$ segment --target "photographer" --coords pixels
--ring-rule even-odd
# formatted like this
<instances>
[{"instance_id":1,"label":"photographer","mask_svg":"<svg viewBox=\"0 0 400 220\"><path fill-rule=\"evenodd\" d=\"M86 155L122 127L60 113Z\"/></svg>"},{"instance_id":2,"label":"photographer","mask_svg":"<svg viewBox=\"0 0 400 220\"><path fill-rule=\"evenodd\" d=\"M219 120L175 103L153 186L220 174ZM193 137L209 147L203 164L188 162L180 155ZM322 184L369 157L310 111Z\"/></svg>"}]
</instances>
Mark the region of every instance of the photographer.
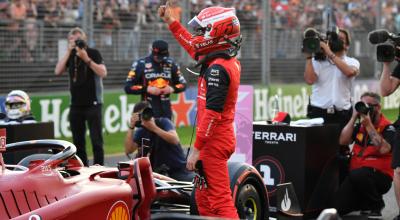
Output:
<instances>
[{"instance_id":1,"label":"photographer","mask_svg":"<svg viewBox=\"0 0 400 220\"><path fill-rule=\"evenodd\" d=\"M144 58L139 59L133 63L130 71L128 74L124 89L127 94L141 95L142 101L148 101L154 109L154 115L156 118L161 117L172 119L172 112L170 98L170 94L183 92L186 88L186 81L180 71L180 67L173 59L169 57L168 44L166 41L160 40L155 40L152 45L152 51L150 55Z\"/></svg>"},{"instance_id":2,"label":"photographer","mask_svg":"<svg viewBox=\"0 0 400 220\"><path fill-rule=\"evenodd\" d=\"M135 105L129 124L130 129L127 132L125 139L125 152L127 155L137 150L138 150L137 157L145 156L149 156L153 170L158 173L166 175L174 179L182 181L192 181L194 174L186 170L186 160L180 144L179 139L173 124L168 118L154 118L149 103L141 101ZM146 139L150 143L145 143ZM149 146L149 150L145 148Z\"/></svg>"},{"instance_id":3,"label":"photographer","mask_svg":"<svg viewBox=\"0 0 400 220\"><path fill-rule=\"evenodd\" d=\"M94 160L94 164L104 165L104 159L103 141L102 130L102 117L103 87L102 78L106 77L107 71L100 53L98 50L88 47L86 41L86 35L81 28L73 28L68 35L68 48L64 57L59 60L55 69L55 75L62 75L68 67L70 88L71 97L69 118L73 141L77 148L77 154L82 160L85 166L88 166L88 160L86 152L85 140L86 132L86 122L88 125L93 148Z\"/></svg>"},{"instance_id":4,"label":"photographer","mask_svg":"<svg viewBox=\"0 0 400 220\"><path fill-rule=\"evenodd\" d=\"M312 92L309 105L307 111L307 117L312 118L322 117L325 123L338 123L341 129L346 125L352 114L351 92L353 85L354 78L358 75L360 65L359 61L346 55L350 45L350 34L345 29L339 29L338 37L332 37L328 42L320 41L320 46L326 58L322 60L314 59L311 54L306 54L306 63L304 75L304 78L307 84L312 85Z\"/></svg>"},{"instance_id":5,"label":"photographer","mask_svg":"<svg viewBox=\"0 0 400 220\"><path fill-rule=\"evenodd\" d=\"M400 84L400 65L398 62L392 74L390 68L390 62L383 62L383 68L380 80L380 89L382 96L388 96L392 94L396 91ZM397 131L396 132L396 143L394 143L393 148L392 169L394 169L394 176L393 180L394 184L394 188L397 204L400 211L400 138L399 133L400 135L399 118L395 123ZM400 220L400 213L395 219ZM397 60L400 58L396 58Z\"/></svg>"},{"instance_id":6,"label":"photographer","mask_svg":"<svg viewBox=\"0 0 400 220\"><path fill-rule=\"evenodd\" d=\"M361 101L354 106L356 110L347 124L342 131L340 137L340 144L347 145L355 142L351 154L350 166L348 175L344 180L335 196L334 205L340 214L343 215L353 211L370 211L369 217L374 218L381 217L381 211L385 206L382 195L389 191L393 176L393 171L390 166L392 156L391 153L391 145L395 137L395 128L387 118L381 112L380 97L377 93L367 92L361 95ZM355 123L359 117L360 123Z\"/></svg>"}]
</instances>

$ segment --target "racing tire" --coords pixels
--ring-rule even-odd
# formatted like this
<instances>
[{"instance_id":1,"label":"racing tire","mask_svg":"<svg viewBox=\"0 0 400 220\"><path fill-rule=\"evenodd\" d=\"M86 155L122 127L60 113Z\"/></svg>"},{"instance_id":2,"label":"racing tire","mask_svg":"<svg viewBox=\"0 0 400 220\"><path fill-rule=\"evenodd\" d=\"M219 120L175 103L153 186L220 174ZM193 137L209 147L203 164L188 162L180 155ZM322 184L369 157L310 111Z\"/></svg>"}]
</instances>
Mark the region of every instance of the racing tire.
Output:
<instances>
[{"instance_id":1,"label":"racing tire","mask_svg":"<svg viewBox=\"0 0 400 220\"><path fill-rule=\"evenodd\" d=\"M247 183L245 184L239 188L239 191L237 196L237 200L235 201L235 205L237 209L238 213L240 219L249 219L256 220L261 219L262 205L260 197L256 189L252 184Z\"/></svg>"}]
</instances>

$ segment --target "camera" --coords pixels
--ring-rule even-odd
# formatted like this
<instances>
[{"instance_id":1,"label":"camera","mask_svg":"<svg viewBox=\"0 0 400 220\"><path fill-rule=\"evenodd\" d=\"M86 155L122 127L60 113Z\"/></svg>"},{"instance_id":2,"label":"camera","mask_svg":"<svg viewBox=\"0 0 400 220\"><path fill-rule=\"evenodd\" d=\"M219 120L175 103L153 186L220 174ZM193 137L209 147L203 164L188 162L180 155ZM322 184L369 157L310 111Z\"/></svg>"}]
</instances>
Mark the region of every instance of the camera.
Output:
<instances>
[{"instance_id":1,"label":"camera","mask_svg":"<svg viewBox=\"0 0 400 220\"><path fill-rule=\"evenodd\" d=\"M152 108L148 107L147 107L140 113L139 114L139 120L135 123L135 127L140 127L142 126L141 121L143 120L147 121L151 119L152 118L154 114L153 113Z\"/></svg>"},{"instance_id":2,"label":"camera","mask_svg":"<svg viewBox=\"0 0 400 220\"><path fill-rule=\"evenodd\" d=\"M81 49L83 49L87 47L87 46L85 41L81 39L77 39L76 41L75 39L75 45Z\"/></svg>"},{"instance_id":3,"label":"camera","mask_svg":"<svg viewBox=\"0 0 400 220\"><path fill-rule=\"evenodd\" d=\"M373 107L371 106L369 106L365 103L361 101L360 101L355 104L355 110L359 113L364 115L368 115L366 114L373 112Z\"/></svg>"},{"instance_id":4,"label":"camera","mask_svg":"<svg viewBox=\"0 0 400 220\"><path fill-rule=\"evenodd\" d=\"M371 44L377 45L377 60L380 62L391 62L396 58L394 57L399 57L400 59L400 50L396 48L398 47L396 46L400 46L400 35L398 35L391 33L384 29L380 29L372 31L368 34L368 38Z\"/></svg>"},{"instance_id":5,"label":"camera","mask_svg":"<svg viewBox=\"0 0 400 220\"><path fill-rule=\"evenodd\" d=\"M303 36L304 37L302 47L302 52L312 54L314 54L314 58L317 60L324 60L327 58L326 57L322 50L320 46L320 42L322 41L328 43L332 51L335 52L339 51L343 49L343 45L340 47L337 46L339 41L339 30L337 26L331 26L333 27L329 28L325 35L319 32L314 28L308 28L304 31Z\"/></svg>"},{"instance_id":6,"label":"camera","mask_svg":"<svg viewBox=\"0 0 400 220\"><path fill-rule=\"evenodd\" d=\"M303 42L302 51L306 53L317 53L321 51L320 45L320 41L325 39L321 35L316 29L312 28L308 28L304 31L303 35L304 37Z\"/></svg>"}]
</instances>

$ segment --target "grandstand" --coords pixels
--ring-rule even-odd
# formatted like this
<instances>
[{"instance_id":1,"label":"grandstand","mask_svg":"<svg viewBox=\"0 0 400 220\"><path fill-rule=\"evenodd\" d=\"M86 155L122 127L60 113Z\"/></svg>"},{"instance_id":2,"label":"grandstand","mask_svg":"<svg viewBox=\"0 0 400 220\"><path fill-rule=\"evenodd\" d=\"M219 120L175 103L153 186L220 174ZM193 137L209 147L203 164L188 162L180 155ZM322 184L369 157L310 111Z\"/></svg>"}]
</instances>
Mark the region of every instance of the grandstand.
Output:
<instances>
[{"instance_id":1,"label":"grandstand","mask_svg":"<svg viewBox=\"0 0 400 220\"><path fill-rule=\"evenodd\" d=\"M15 88L20 88L31 92L53 90L66 90L68 86L66 77L54 78L53 70L68 30L75 26L82 26L89 34L89 44L99 49L104 57L110 75L104 81L106 88L121 88L132 60L147 55L150 44L153 40L163 38L171 44L171 56L181 62L182 67L192 66L193 62L176 43L164 25L157 16L156 11L162 0L0 0L0 80L4 86L0 87L0 93L5 93ZM172 0L175 15L184 23L204 7L215 5L236 8L241 24L244 41L240 56L243 67L242 84L266 83L261 73L268 71L270 82L303 82L304 60L300 51L302 31L307 27L324 28L323 15L328 5L334 9L334 19L337 25L351 30L353 37L353 43L350 54L357 57L362 62L361 77L372 77L375 62L372 56L374 49L367 41L367 33L377 27L386 28L393 32L400 32L400 16L398 12L399 2L392 0L377 1L361 0L338 0L329 5L326 0L270 0L268 4L261 0ZM267 45L266 53L262 52L263 45ZM184 70L184 74L190 74Z\"/></svg>"}]
</instances>

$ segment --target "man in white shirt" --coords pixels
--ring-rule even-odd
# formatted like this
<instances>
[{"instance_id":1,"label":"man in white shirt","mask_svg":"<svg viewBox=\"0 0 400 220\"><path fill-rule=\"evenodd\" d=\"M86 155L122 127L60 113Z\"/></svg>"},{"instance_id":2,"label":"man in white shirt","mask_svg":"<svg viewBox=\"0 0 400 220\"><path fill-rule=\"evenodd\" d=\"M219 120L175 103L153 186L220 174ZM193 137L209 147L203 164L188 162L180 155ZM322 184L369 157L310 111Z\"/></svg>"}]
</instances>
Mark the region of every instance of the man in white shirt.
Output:
<instances>
[{"instance_id":1,"label":"man in white shirt","mask_svg":"<svg viewBox=\"0 0 400 220\"><path fill-rule=\"evenodd\" d=\"M326 123L338 123L341 129L343 128L351 117L352 113L351 91L353 86L354 79L358 75L360 65L359 61L346 55L348 49L350 45L350 35L345 29L339 29L338 40L327 43L322 41L319 43L327 59L321 60L317 60L307 53L306 67L305 68L304 77L307 84L312 85L312 91L307 116L310 118L322 117Z\"/></svg>"},{"instance_id":2,"label":"man in white shirt","mask_svg":"<svg viewBox=\"0 0 400 220\"><path fill-rule=\"evenodd\" d=\"M354 79L359 73L359 69L360 65L359 61L346 55L350 45L350 37L349 32L343 29L339 29L339 33L337 37L332 37L328 43L321 41L320 46L326 58L322 60L317 60L310 55L312 54L307 54L304 76L306 83L312 86L312 92L306 115L310 118L315 118L322 117L325 124L339 124L340 132L350 119L353 112L351 96ZM348 161L350 153L350 148L346 145L342 145L339 150L339 182L343 181L348 172Z\"/></svg>"}]
</instances>

